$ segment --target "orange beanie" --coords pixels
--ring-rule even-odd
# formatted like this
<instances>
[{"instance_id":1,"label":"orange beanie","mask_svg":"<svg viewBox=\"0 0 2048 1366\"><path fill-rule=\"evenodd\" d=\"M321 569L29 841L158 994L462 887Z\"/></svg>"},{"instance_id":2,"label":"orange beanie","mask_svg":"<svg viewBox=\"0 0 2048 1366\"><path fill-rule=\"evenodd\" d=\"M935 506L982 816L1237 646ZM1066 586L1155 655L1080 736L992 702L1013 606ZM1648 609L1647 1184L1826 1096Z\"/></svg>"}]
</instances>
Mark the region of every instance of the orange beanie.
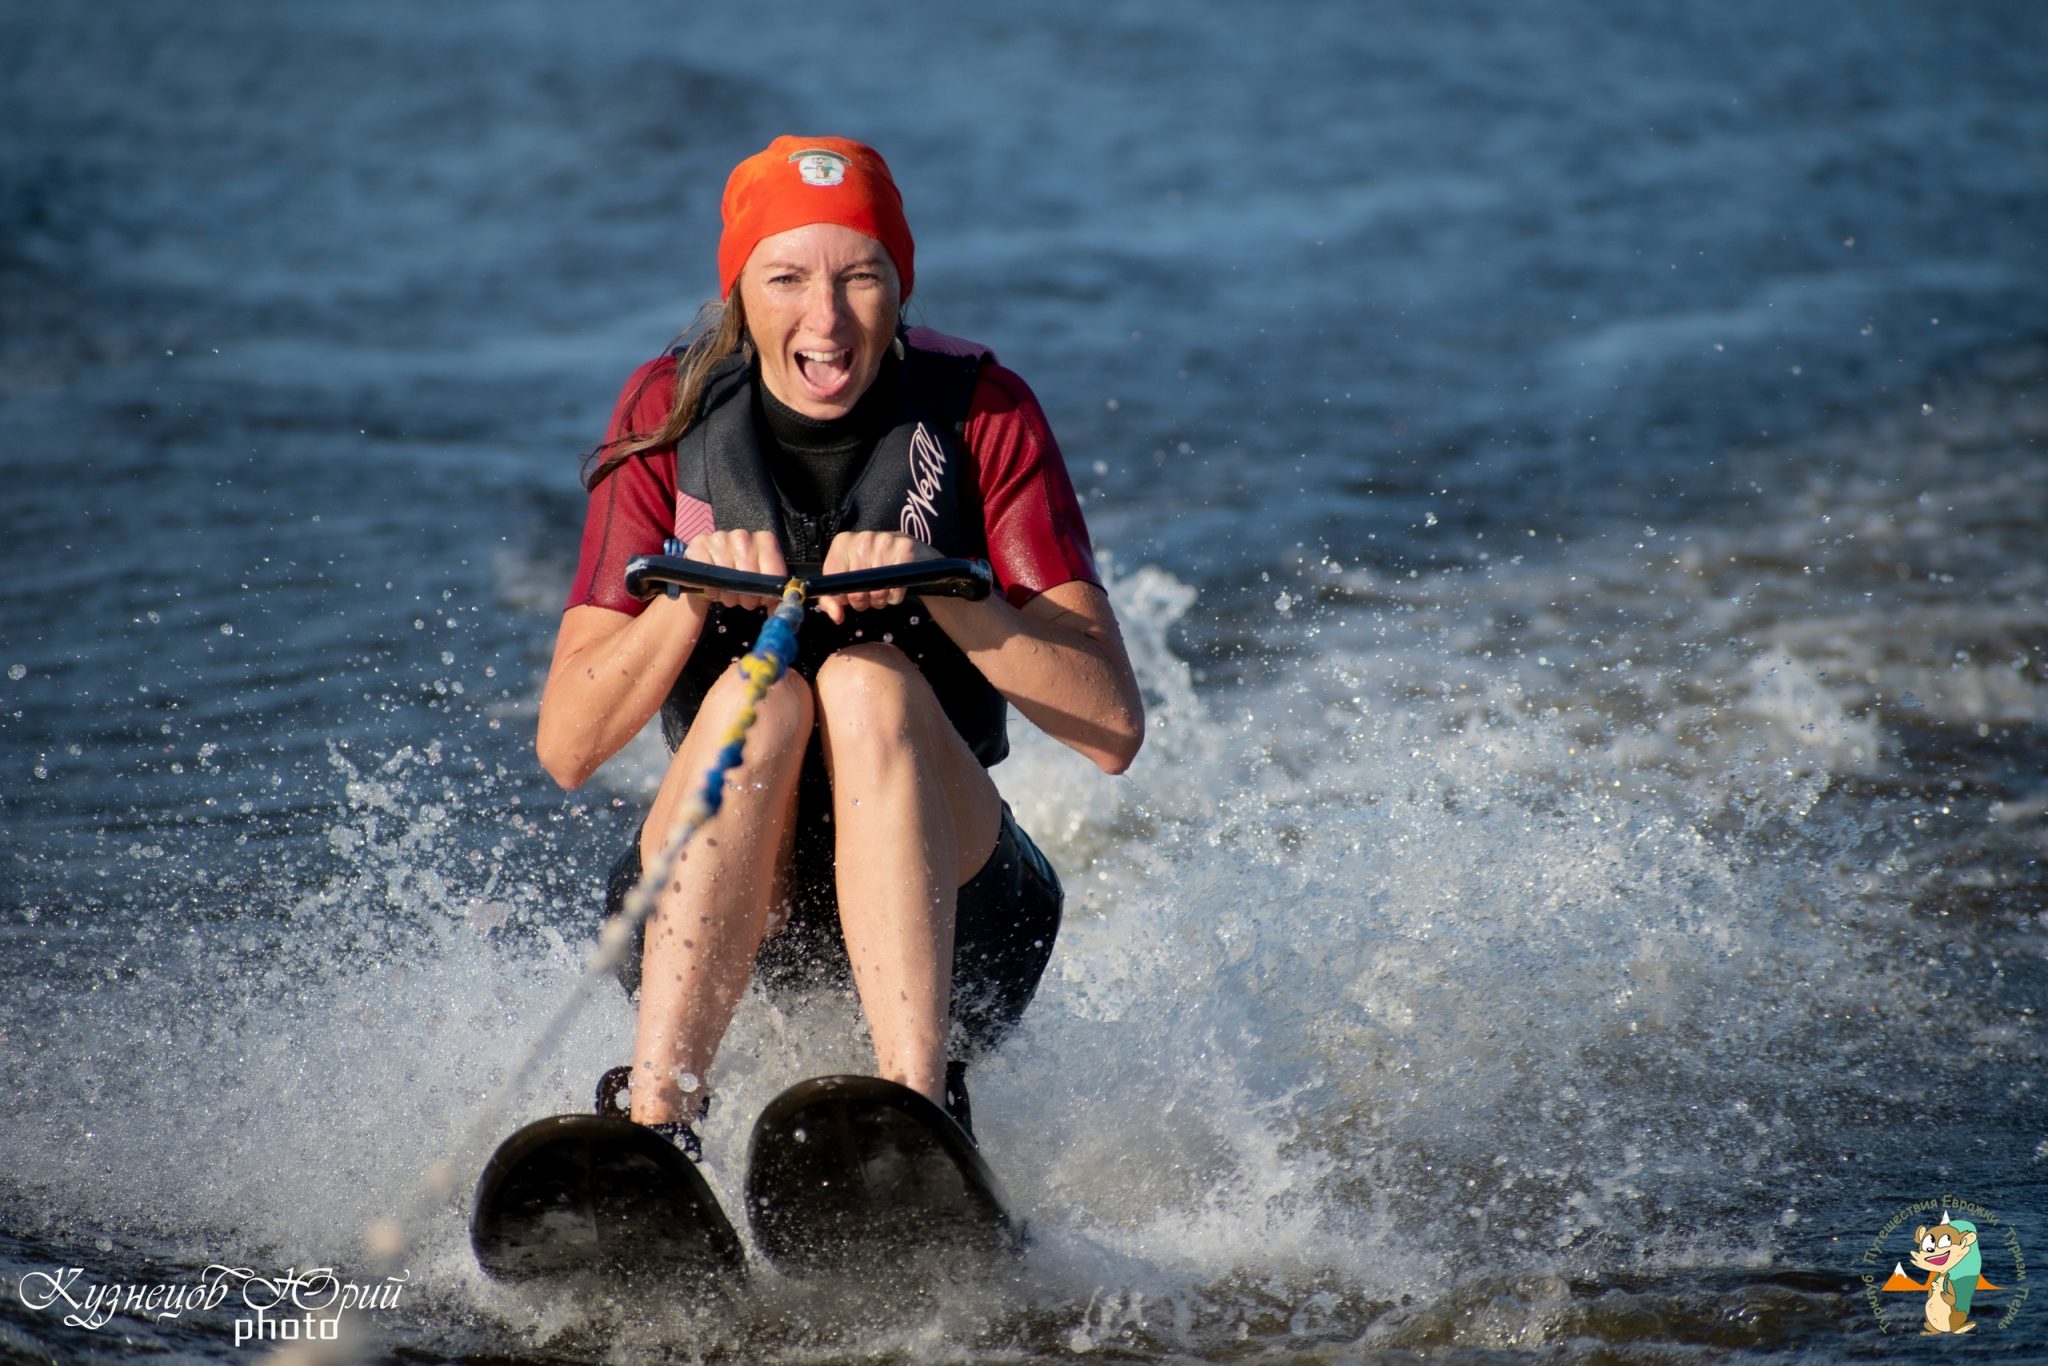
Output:
<instances>
[{"instance_id":1,"label":"orange beanie","mask_svg":"<svg viewBox=\"0 0 2048 1366\"><path fill-rule=\"evenodd\" d=\"M718 252L721 298L730 297L745 264L760 240L813 222L840 224L876 239L887 249L900 276L902 300L909 300L913 283L913 241L903 213L900 193L883 158L871 148L849 139L782 136L734 168L726 184L722 204L723 229Z\"/></svg>"}]
</instances>

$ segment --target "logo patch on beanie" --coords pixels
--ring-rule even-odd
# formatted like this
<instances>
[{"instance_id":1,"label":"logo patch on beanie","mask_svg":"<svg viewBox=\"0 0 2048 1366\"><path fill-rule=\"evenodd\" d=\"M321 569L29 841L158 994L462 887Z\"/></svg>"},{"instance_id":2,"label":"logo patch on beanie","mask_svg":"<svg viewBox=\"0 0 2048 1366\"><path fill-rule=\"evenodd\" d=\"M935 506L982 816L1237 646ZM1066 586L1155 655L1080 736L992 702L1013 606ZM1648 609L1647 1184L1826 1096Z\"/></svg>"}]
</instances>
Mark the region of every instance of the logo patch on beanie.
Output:
<instances>
[{"instance_id":1,"label":"logo patch on beanie","mask_svg":"<svg viewBox=\"0 0 2048 1366\"><path fill-rule=\"evenodd\" d=\"M792 154L788 159L796 164L800 176L806 184L817 187L832 187L843 183L849 163L847 159L834 152L818 149L809 149Z\"/></svg>"}]
</instances>

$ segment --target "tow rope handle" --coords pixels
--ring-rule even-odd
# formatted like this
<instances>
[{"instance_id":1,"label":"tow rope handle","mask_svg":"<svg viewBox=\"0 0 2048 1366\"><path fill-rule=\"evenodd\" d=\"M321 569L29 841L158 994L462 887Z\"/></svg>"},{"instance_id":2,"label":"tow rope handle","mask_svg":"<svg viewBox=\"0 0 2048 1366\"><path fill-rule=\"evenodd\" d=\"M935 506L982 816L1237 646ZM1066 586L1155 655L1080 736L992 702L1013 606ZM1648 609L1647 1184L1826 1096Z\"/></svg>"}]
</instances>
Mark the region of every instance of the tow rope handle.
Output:
<instances>
[{"instance_id":1,"label":"tow rope handle","mask_svg":"<svg viewBox=\"0 0 2048 1366\"><path fill-rule=\"evenodd\" d=\"M992 570L984 559L941 558L830 575L818 574L819 565L795 565L789 579L723 568L684 557L681 543L671 539L661 555L639 555L629 560L625 570L625 588L635 599L648 600L659 592L710 591L750 594L773 600L780 599L793 584L807 603L831 595L904 589L919 596L944 596L979 602L995 591Z\"/></svg>"}]
</instances>

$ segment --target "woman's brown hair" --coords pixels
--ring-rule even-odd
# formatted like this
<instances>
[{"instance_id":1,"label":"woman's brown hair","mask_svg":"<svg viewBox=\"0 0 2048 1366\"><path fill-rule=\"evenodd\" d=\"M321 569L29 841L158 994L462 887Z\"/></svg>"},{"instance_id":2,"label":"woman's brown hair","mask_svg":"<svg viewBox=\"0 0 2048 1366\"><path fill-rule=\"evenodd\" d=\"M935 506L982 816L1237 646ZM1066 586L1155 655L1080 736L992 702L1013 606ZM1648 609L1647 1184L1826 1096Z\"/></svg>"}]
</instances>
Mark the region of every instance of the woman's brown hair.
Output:
<instances>
[{"instance_id":1,"label":"woman's brown hair","mask_svg":"<svg viewBox=\"0 0 2048 1366\"><path fill-rule=\"evenodd\" d=\"M694 421L708 377L719 364L746 346L746 326L738 289L724 302L707 302L680 340L683 348L677 359L675 397L663 422L651 432L631 432L597 446L583 458L585 489L593 489L628 459L646 451L673 444Z\"/></svg>"}]
</instances>

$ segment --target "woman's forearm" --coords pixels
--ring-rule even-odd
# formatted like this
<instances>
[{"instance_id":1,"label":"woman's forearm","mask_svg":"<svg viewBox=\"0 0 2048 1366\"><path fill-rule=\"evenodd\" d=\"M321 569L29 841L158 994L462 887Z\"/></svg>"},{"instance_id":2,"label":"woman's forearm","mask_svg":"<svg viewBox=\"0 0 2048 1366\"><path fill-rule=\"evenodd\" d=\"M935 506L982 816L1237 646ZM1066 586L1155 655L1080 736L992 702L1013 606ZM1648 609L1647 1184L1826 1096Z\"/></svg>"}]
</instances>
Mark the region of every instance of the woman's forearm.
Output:
<instances>
[{"instance_id":1,"label":"woman's forearm","mask_svg":"<svg viewBox=\"0 0 2048 1366\"><path fill-rule=\"evenodd\" d=\"M709 609L699 596L657 597L637 617L591 605L570 608L564 615L540 707L536 749L543 766L563 788L575 789L644 727L665 700L697 640Z\"/></svg>"},{"instance_id":2,"label":"woman's forearm","mask_svg":"<svg viewBox=\"0 0 2048 1366\"><path fill-rule=\"evenodd\" d=\"M1097 586L1077 581L1046 591L1019 610L998 596L978 603L941 598L923 600L933 618L985 677L1034 724L1111 774L1126 770L1143 742L1145 722L1141 697L1107 595Z\"/></svg>"}]
</instances>

